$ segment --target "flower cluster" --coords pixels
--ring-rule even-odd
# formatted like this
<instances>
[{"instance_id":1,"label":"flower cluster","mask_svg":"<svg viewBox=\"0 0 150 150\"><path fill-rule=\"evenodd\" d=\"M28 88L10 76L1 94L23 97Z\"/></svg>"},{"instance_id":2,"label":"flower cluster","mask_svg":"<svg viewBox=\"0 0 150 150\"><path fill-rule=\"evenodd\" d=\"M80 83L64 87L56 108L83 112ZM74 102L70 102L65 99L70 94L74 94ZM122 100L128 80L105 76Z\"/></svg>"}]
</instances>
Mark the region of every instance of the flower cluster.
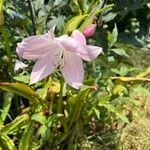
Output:
<instances>
[{"instance_id":1,"label":"flower cluster","mask_svg":"<svg viewBox=\"0 0 150 150\"><path fill-rule=\"evenodd\" d=\"M102 48L101 48L97 46L87 45L85 36L80 31L76 30L74 30L71 36L66 35L66 34L59 37L55 37L54 34L55 27L52 27L46 34L42 35L37 35L26 38L20 43L17 44L17 48L16 50L17 52L19 57L24 58L30 60L35 60L36 62L31 73L30 84L33 84L41 80L49 75L57 68L60 70L66 82L71 86L76 89L78 89L82 86L83 78L84 80L84 75L83 60L88 61L90 61L94 59L102 52Z\"/></svg>"}]
</instances>

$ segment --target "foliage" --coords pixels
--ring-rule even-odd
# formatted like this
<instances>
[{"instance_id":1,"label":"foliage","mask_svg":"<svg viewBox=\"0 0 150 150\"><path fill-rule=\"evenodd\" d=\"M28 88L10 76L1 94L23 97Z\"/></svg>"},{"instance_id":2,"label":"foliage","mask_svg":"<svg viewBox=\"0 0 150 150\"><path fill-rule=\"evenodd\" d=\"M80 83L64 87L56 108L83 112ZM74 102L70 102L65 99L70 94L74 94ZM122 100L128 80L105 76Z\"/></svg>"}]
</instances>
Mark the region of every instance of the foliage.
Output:
<instances>
[{"instance_id":1,"label":"foliage","mask_svg":"<svg viewBox=\"0 0 150 150\"><path fill-rule=\"evenodd\" d=\"M13 0L1 1L0 4L0 77L0 149L9 150L13 150L17 149L21 150L66 149L124 149L149 149L149 139L150 135L149 118L146 117L149 115L149 100L150 94L149 90L150 62L150 35L149 16L150 3L145 0L108 1L88 0L29 0L25 1ZM103 47L103 54L99 58L94 61L84 64L85 70L85 75L84 86L79 90L75 90L68 86L61 77L60 72L56 71L56 73L36 84L29 86L29 78L33 62L22 60L30 65L26 68L20 69L17 71L14 70L16 59L19 59L16 54L16 44L26 37L35 34L40 34L44 33L54 25L56 25L56 35L61 35L65 33L70 34L73 30L78 29L81 31L93 22L97 24L96 34L88 39L88 43L91 43ZM138 132L134 133L133 128ZM146 131L141 128L145 127Z\"/></svg>"}]
</instances>

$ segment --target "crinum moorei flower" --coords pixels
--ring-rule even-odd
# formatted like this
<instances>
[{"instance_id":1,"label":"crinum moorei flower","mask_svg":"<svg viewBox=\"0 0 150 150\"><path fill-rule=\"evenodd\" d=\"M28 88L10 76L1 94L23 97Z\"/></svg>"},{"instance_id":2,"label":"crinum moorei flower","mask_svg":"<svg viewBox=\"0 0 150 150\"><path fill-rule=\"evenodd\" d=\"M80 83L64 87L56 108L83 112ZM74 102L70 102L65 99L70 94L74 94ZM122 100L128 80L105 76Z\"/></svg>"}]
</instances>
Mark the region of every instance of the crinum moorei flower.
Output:
<instances>
[{"instance_id":1,"label":"crinum moorei flower","mask_svg":"<svg viewBox=\"0 0 150 150\"><path fill-rule=\"evenodd\" d=\"M78 89L83 85L82 83L84 79L84 75L83 60L90 61L94 59L102 52L102 48L101 48L97 46L87 45L86 42L85 36L79 31L78 30L74 30L71 36L66 35L66 34L59 37L55 37L54 34L55 27L52 27L46 34L42 35L37 35L26 38L20 43L17 44L17 48L16 50L18 54L19 57L24 58L30 60L35 60L36 62L32 70L31 76L30 79L30 84L33 84L41 80L51 74L57 67L60 70L66 82L71 86L76 89Z\"/></svg>"}]
</instances>

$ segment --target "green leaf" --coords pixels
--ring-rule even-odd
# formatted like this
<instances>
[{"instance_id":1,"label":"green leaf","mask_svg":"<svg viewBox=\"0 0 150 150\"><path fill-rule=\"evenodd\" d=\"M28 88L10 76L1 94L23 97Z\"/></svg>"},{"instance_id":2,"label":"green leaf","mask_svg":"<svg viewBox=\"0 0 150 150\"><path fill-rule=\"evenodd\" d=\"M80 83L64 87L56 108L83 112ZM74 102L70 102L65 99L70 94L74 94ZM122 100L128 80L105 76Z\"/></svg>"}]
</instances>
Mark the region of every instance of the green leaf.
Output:
<instances>
[{"instance_id":1,"label":"green leaf","mask_svg":"<svg viewBox=\"0 0 150 150\"><path fill-rule=\"evenodd\" d=\"M78 94L77 96L73 97L69 100L70 102L70 108L69 108L70 110L68 111L70 115L69 118L70 116L70 126L71 128L72 124L78 120L81 114L81 113L83 106L84 103L87 98L88 95L90 90L87 88L88 89L81 90Z\"/></svg>"},{"instance_id":2,"label":"green leaf","mask_svg":"<svg viewBox=\"0 0 150 150\"><path fill-rule=\"evenodd\" d=\"M120 80L126 82L137 81L144 82L145 81L150 82L150 79L149 78L135 77L110 77L110 79L115 80Z\"/></svg>"},{"instance_id":3,"label":"green leaf","mask_svg":"<svg viewBox=\"0 0 150 150\"><path fill-rule=\"evenodd\" d=\"M14 76L13 79L17 81L22 82L28 84L29 82L29 76L27 75L17 75L19 76Z\"/></svg>"},{"instance_id":4,"label":"green leaf","mask_svg":"<svg viewBox=\"0 0 150 150\"><path fill-rule=\"evenodd\" d=\"M42 34L44 31L45 26L48 15L45 15L45 16L38 18L37 19L37 34Z\"/></svg>"},{"instance_id":5,"label":"green leaf","mask_svg":"<svg viewBox=\"0 0 150 150\"><path fill-rule=\"evenodd\" d=\"M31 138L33 134L34 129L33 122L32 122L28 123L28 124L24 132L20 142L19 145L19 150L29 150L30 148L30 143L32 142Z\"/></svg>"},{"instance_id":6,"label":"green leaf","mask_svg":"<svg viewBox=\"0 0 150 150\"><path fill-rule=\"evenodd\" d=\"M3 11L3 0L0 0L0 26L4 24L4 20Z\"/></svg>"},{"instance_id":7,"label":"green leaf","mask_svg":"<svg viewBox=\"0 0 150 150\"><path fill-rule=\"evenodd\" d=\"M108 32L108 38L107 36L109 43L110 48L111 47L116 43L118 36L118 30L116 24L115 25L115 26L112 32L113 33Z\"/></svg>"},{"instance_id":8,"label":"green leaf","mask_svg":"<svg viewBox=\"0 0 150 150\"><path fill-rule=\"evenodd\" d=\"M54 126L57 122L59 118L63 117L63 114L57 113L59 114L54 114L49 117L48 120L48 127L50 127Z\"/></svg>"},{"instance_id":9,"label":"green leaf","mask_svg":"<svg viewBox=\"0 0 150 150\"><path fill-rule=\"evenodd\" d=\"M41 125L38 131L38 134L41 135L42 139L46 139L46 134L47 136L46 132L49 132L48 127L46 125L42 125L42 127Z\"/></svg>"},{"instance_id":10,"label":"green leaf","mask_svg":"<svg viewBox=\"0 0 150 150\"><path fill-rule=\"evenodd\" d=\"M98 10L97 9L98 4L96 1L93 6L90 7L91 11L90 9L90 14L88 16L82 24L79 29L81 31L83 31L88 25L92 24L96 16L97 15L98 15L103 12L109 9L115 5L112 4L108 5L105 7Z\"/></svg>"},{"instance_id":11,"label":"green leaf","mask_svg":"<svg viewBox=\"0 0 150 150\"><path fill-rule=\"evenodd\" d=\"M37 96L35 91L34 91L28 86L22 83L12 83L4 82L0 82L0 89L14 93L19 95L29 100L31 100L32 104L33 103L39 102L38 96Z\"/></svg>"},{"instance_id":12,"label":"green leaf","mask_svg":"<svg viewBox=\"0 0 150 150\"><path fill-rule=\"evenodd\" d=\"M112 42L111 40L111 45L115 45L113 44L117 41L118 35L118 30L116 25L116 23L112 33L113 37Z\"/></svg>"},{"instance_id":13,"label":"green leaf","mask_svg":"<svg viewBox=\"0 0 150 150\"><path fill-rule=\"evenodd\" d=\"M96 14L99 15L99 14L108 10L113 9L111 8L115 5L114 4L110 4L106 6L97 11Z\"/></svg>"},{"instance_id":14,"label":"green leaf","mask_svg":"<svg viewBox=\"0 0 150 150\"><path fill-rule=\"evenodd\" d=\"M144 77L149 75L150 73L150 67L148 67L145 71L137 75L136 77Z\"/></svg>"},{"instance_id":15,"label":"green leaf","mask_svg":"<svg viewBox=\"0 0 150 150\"><path fill-rule=\"evenodd\" d=\"M118 55L122 56L129 57L129 56L125 51L124 49L120 49L114 48L116 49L109 49Z\"/></svg>"},{"instance_id":16,"label":"green leaf","mask_svg":"<svg viewBox=\"0 0 150 150\"><path fill-rule=\"evenodd\" d=\"M122 95L122 93L126 93L127 95L128 92L126 87L122 85L116 85L112 92L114 95L117 94Z\"/></svg>"},{"instance_id":17,"label":"green leaf","mask_svg":"<svg viewBox=\"0 0 150 150\"><path fill-rule=\"evenodd\" d=\"M46 124L47 122L46 117L42 114L38 113L33 115L32 115L31 119L38 122L42 124Z\"/></svg>"},{"instance_id":18,"label":"green leaf","mask_svg":"<svg viewBox=\"0 0 150 150\"><path fill-rule=\"evenodd\" d=\"M112 95L110 92L109 94L98 100L99 101L98 106L102 106L106 103L111 99Z\"/></svg>"},{"instance_id":19,"label":"green leaf","mask_svg":"<svg viewBox=\"0 0 150 150\"><path fill-rule=\"evenodd\" d=\"M92 11L91 12L85 20L81 25L79 29L81 32L89 25L92 24L96 15L96 10L95 12L96 7L97 6L93 7Z\"/></svg>"},{"instance_id":20,"label":"green leaf","mask_svg":"<svg viewBox=\"0 0 150 150\"><path fill-rule=\"evenodd\" d=\"M62 31L63 27L64 29L65 24L64 19L65 21L65 17L63 16L58 16L53 18L48 22L48 26L52 27L56 25L57 26L57 30Z\"/></svg>"},{"instance_id":21,"label":"green leaf","mask_svg":"<svg viewBox=\"0 0 150 150\"><path fill-rule=\"evenodd\" d=\"M108 109L108 111L115 113L116 116L124 122L127 123L129 123L129 120L128 119L123 113L119 112L118 111L114 106L108 103L106 104L102 105Z\"/></svg>"},{"instance_id":22,"label":"green leaf","mask_svg":"<svg viewBox=\"0 0 150 150\"><path fill-rule=\"evenodd\" d=\"M8 113L11 103L12 99L14 95L15 94L10 93L6 93L4 96L4 101L1 114L0 115L1 118L3 122L3 124L5 120L8 115Z\"/></svg>"},{"instance_id":23,"label":"green leaf","mask_svg":"<svg viewBox=\"0 0 150 150\"><path fill-rule=\"evenodd\" d=\"M110 12L106 14L102 17L102 21L107 23L108 22L113 20L113 18L114 20L117 15L117 13L112 13L110 10Z\"/></svg>"},{"instance_id":24,"label":"green leaf","mask_svg":"<svg viewBox=\"0 0 150 150\"><path fill-rule=\"evenodd\" d=\"M125 76L126 75L130 72L132 72L138 68L132 68L134 67L129 68L125 66L121 66L120 69L116 68L112 68L111 70L112 72L121 76Z\"/></svg>"},{"instance_id":25,"label":"green leaf","mask_svg":"<svg viewBox=\"0 0 150 150\"><path fill-rule=\"evenodd\" d=\"M10 123L1 128L0 131L1 132L8 134L8 133L11 134L9 133L14 133L18 128L24 126L24 124L28 123L29 115L25 114L20 116L19 116L14 120Z\"/></svg>"},{"instance_id":26,"label":"green leaf","mask_svg":"<svg viewBox=\"0 0 150 150\"><path fill-rule=\"evenodd\" d=\"M100 110L96 108L94 108L94 111L98 119L100 119Z\"/></svg>"},{"instance_id":27,"label":"green leaf","mask_svg":"<svg viewBox=\"0 0 150 150\"><path fill-rule=\"evenodd\" d=\"M2 148L2 150L16 150L15 144L13 142L7 135L1 132L0 133L0 148Z\"/></svg>"},{"instance_id":28,"label":"green leaf","mask_svg":"<svg viewBox=\"0 0 150 150\"><path fill-rule=\"evenodd\" d=\"M86 13L85 15L81 15L73 17L72 19L68 21L64 30L64 33L69 33L78 28L78 26L84 18L88 16Z\"/></svg>"}]
</instances>

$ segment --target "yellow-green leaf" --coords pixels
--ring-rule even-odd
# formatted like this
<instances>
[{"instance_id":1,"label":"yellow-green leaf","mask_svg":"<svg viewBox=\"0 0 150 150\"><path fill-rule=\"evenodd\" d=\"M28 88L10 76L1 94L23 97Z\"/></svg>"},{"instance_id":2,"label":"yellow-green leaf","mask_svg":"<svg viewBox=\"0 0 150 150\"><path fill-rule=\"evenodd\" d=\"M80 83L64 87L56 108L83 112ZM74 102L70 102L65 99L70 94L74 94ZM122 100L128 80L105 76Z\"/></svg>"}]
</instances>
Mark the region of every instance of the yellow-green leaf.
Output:
<instances>
[{"instance_id":1,"label":"yellow-green leaf","mask_svg":"<svg viewBox=\"0 0 150 150\"><path fill-rule=\"evenodd\" d=\"M16 148L14 142L5 134L1 132L0 133L0 148L2 148L2 150L16 150Z\"/></svg>"},{"instance_id":2,"label":"yellow-green leaf","mask_svg":"<svg viewBox=\"0 0 150 150\"><path fill-rule=\"evenodd\" d=\"M82 20L88 16L88 14L84 14L86 15L79 15L72 18L72 19L68 21L64 30L64 33L69 33L76 29L77 29L78 25L80 24Z\"/></svg>"},{"instance_id":3,"label":"yellow-green leaf","mask_svg":"<svg viewBox=\"0 0 150 150\"><path fill-rule=\"evenodd\" d=\"M8 134L9 133L13 133L20 127L24 126L25 123L28 123L29 115L25 114L20 116L19 116L14 120L10 123L1 128L0 131L1 132Z\"/></svg>"},{"instance_id":4,"label":"yellow-green leaf","mask_svg":"<svg viewBox=\"0 0 150 150\"><path fill-rule=\"evenodd\" d=\"M21 83L12 83L4 82L0 82L0 89L14 93L19 95L29 100L31 100L31 102L36 103L34 102L38 102L38 97L35 91L25 84Z\"/></svg>"},{"instance_id":5,"label":"yellow-green leaf","mask_svg":"<svg viewBox=\"0 0 150 150\"><path fill-rule=\"evenodd\" d=\"M4 20L3 11L3 0L0 0L0 26L4 24Z\"/></svg>"},{"instance_id":6,"label":"yellow-green leaf","mask_svg":"<svg viewBox=\"0 0 150 150\"><path fill-rule=\"evenodd\" d=\"M15 94L11 93L7 92L9 93L5 93L4 97L4 101L2 109L0 115L0 116L1 117L3 124L5 120L8 115L9 110L11 105L11 102L14 96L14 95ZM2 125L1 123L0 126Z\"/></svg>"},{"instance_id":7,"label":"yellow-green leaf","mask_svg":"<svg viewBox=\"0 0 150 150\"><path fill-rule=\"evenodd\" d=\"M150 79L146 78L138 77L110 77L110 79L115 80L120 80L126 82L137 81L141 81L141 82L145 81L150 82Z\"/></svg>"},{"instance_id":8,"label":"yellow-green leaf","mask_svg":"<svg viewBox=\"0 0 150 150\"><path fill-rule=\"evenodd\" d=\"M91 12L82 24L79 29L81 31L83 31L88 25L92 24L94 19L96 15L96 10L95 12L96 7L96 5L92 10Z\"/></svg>"},{"instance_id":9,"label":"yellow-green leaf","mask_svg":"<svg viewBox=\"0 0 150 150\"><path fill-rule=\"evenodd\" d=\"M19 150L29 150L30 148L31 140L32 142L31 138L33 134L34 129L33 122L30 122L27 126L24 132L19 145Z\"/></svg>"},{"instance_id":10,"label":"yellow-green leaf","mask_svg":"<svg viewBox=\"0 0 150 150\"><path fill-rule=\"evenodd\" d=\"M136 77L140 78L138 77L142 77L142 78L149 75L150 73L150 67L148 67L145 71L141 73L136 76Z\"/></svg>"}]
</instances>

